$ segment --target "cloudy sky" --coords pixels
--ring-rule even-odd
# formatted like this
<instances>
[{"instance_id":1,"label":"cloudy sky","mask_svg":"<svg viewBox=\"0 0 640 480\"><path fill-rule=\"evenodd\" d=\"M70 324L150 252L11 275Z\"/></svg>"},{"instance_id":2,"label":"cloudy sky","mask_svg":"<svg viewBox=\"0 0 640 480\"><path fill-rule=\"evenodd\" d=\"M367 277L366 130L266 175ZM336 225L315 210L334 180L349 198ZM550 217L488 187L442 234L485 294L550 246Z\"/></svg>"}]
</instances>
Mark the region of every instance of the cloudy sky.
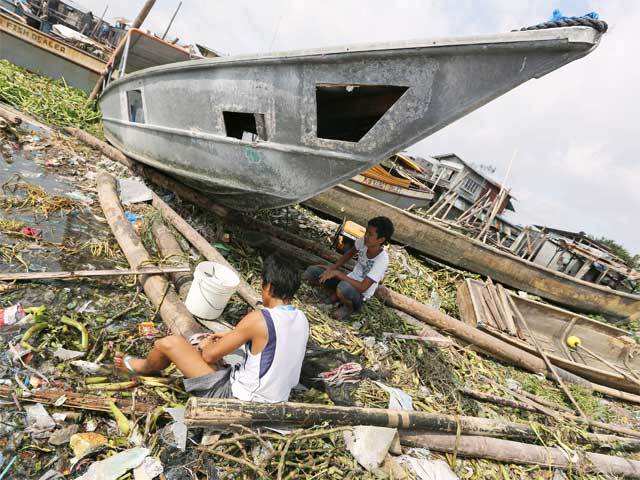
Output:
<instances>
[{"instance_id":1,"label":"cloudy sky","mask_svg":"<svg viewBox=\"0 0 640 480\"><path fill-rule=\"evenodd\" d=\"M579 15L595 10L611 27L595 52L538 80L533 80L476 111L412 147L410 151L426 155L454 152L468 161L496 166L495 178L502 181L510 158L517 151L508 183L517 199L515 221L549 226L607 236L617 240L634 253L640 253L640 227L635 223L640 207L640 46L636 32L640 23L640 2L633 0L588 1L584 0L458 0L325 0L321 2L305 0L185 0L169 35L205 44L226 54L239 54L378 41L407 40L443 36L502 32L547 20L555 7L567 15ZM122 16L133 19L143 0L77 0L99 16L108 2L107 18ZM179 0L158 0L144 26L162 33Z\"/></svg>"}]
</instances>

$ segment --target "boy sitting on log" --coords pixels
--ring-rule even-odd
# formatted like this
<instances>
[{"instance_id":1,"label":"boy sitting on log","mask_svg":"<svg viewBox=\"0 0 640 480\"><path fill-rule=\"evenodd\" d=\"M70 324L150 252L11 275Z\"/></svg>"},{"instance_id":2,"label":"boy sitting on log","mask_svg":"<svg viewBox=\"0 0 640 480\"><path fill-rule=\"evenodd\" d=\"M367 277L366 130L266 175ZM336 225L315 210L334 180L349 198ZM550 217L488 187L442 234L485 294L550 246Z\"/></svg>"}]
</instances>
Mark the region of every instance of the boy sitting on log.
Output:
<instances>
[{"instance_id":1,"label":"boy sitting on log","mask_svg":"<svg viewBox=\"0 0 640 480\"><path fill-rule=\"evenodd\" d=\"M303 278L309 283L316 286L322 286L328 295L322 302L329 304L341 303L340 307L334 312L334 319L345 320L354 312L359 311L363 303L371 297L375 292L379 283L383 279L389 263L389 257L384 246L392 237L394 230L393 224L389 218L380 215L368 221L364 237L357 239L353 248L343 255L335 264L310 266L303 274ZM339 269L357 254L356 264L352 272L347 275Z\"/></svg>"},{"instance_id":2,"label":"boy sitting on log","mask_svg":"<svg viewBox=\"0 0 640 480\"><path fill-rule=\"evenodd\" d=\"M205 337L196 348L181 336L172 335L157 340L147 358L116 355L115 364L118 369L137 374L149 374L160 372L172 363L184 374L185 391L201 397L236 398L242 400L270 403L287 401L291 390L298 383L309 333L308 321L305 314L290 304L300 285L300 274L290 266L291 262L277 256L270 256L264 262L262 273L262 297L264 309L251 311L229 332L215 333ZM221 365L223 357L239 349L244 347L246 354L244 362L234 367Z\"/></svg>"}]
</instances>

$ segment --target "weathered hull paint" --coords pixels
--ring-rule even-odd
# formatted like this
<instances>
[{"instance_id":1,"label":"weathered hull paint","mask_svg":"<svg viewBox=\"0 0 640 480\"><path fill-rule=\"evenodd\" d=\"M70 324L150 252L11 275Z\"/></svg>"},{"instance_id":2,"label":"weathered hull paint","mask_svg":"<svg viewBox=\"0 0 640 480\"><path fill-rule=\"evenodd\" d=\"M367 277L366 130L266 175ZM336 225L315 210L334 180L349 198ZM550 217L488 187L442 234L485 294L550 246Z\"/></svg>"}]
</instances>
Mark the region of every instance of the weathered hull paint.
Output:
<instances>
[{"instance_id":1,"label":"weathered hull paint","mask_svg":"<svg viewBox=\"0 0 640 480\"><path fill-rule=\"evenodd\" d=\"M394 240L414 248L428 255L461 268L487 276L503 284L537 295L553 302L586 312L595 312L614 317L634 319L640 318L640 296L630 294L580 280L504 252L406 211L397 208L343 186L338 186L307 201L306 205L338 218L346 218L365 225L369 218L380 215L388 216L395 225Z\"/></svg>"},{"instance_id":2,"label":"weathered hull paint","mask_svg":"<svg viewBox=\"0 0 640 480\"><path fill-rule=\"evenodd\" d=\"M589 53L599 42L600 34L587 26L514 32L499 35L373 45L270 54L248 57L225 57L184 62L141 70L109 84L100 99L106 138L127 155L176 177L233 208L247 210L277 207L305 200L367 169L393 154L422 139L532 78L537 78ZM350 93L361 87L407 88L360 140L348 141L318 137L316 88L328 85L338 86ZM253 142L227 136L224 111L263 115L266 139ZM145 123L130 122L127 105L127 91L140 90L144 105ZM369 113L370 99L347 111ZM332 114L343 115L339 101Z\"/></svg>"},{"instance_id":3,"label":"weathered hull paint","mask_svg":"<svg viewBox=\"0 0 640 480\"><path fill-rule=\"evenodd\" d=\"M6 15L0 14L0 59L5 59L19 66L55 79L63 78L67 84L89 92L95 84L101 71L106 67L106 63L87 53L66 44L51 36L26 25Z\"/></svg>"},{"instance_id":4,"label":"weathered hull paint","mask_svg":"<svg viewBox=\"0 0 640 480\"><path fill-rule=\"evenodd\" d=\"M631 375L631 370L640 372L640 356L630 354L637 345L629 332L558 307L538 302L510 293L511 297L541 346L554 364L579 376L600 384L634 393L640 393L638 385L628 380L622 375L598 360L581 351L569 349L565 341L568 336L576 336L581 339L584 346ZM467 279L458 286L457 300L462 320L477 327L483 318L481 300L481 291L484 287L484 283L476 280ZM531 344L501 332L486 328L488 333L526 350L537 355L536 348Z\"/></svg>"}]
</instances>

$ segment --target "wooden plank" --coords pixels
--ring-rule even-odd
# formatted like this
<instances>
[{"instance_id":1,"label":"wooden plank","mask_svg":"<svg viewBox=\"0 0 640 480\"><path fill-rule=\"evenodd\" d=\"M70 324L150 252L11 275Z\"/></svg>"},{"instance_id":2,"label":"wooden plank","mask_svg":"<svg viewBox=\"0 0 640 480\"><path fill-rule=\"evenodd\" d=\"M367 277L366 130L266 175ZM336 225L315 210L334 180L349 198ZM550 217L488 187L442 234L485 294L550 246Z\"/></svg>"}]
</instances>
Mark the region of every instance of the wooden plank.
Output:
<instances>
[{"instance_id":1,"label":"wooden plank","mask_svg":"<svg viewBox=\"0 0 640 480\"><path fill-rule=\"evenodd\" d=\"M181 267L148 267L140 269L124 269L120 270L116 269L108 270L82 270L68 271L46 272L29 272L7 273L0 273L0 281L40 280L59 279L68 279L90 277L115 276L140 275L159 274L183 272L190 272L191 268L186 265Z\"/></svg>"},{"instance_id":2,"label":"wooden plank","mask_svg":"<svg viewBox=\"0 0 640 480\"><path fill-rule=\"evenodd\" d=\"M521 338L517 328L509 302L507 293L505 289L501 284L497 284L497 290L498 296L502 306L505 315L504 319L506 324L508 333L512 335L516 335Z\"/></svg>"},{"instance_id":3,"label":"wooden plank","mask_svg":"<svg viewBox=\"0 0 640 480\"><path fill-rule=\"evenodd\" d=\"M15 398L21 402L40 403L46 405L53 405L60 401L61 397L65 397L64 403L59 404L60 408L70 408L84 410L106 412L110 412L109 403L113 401L124 414L145 414L151 412L157 405L136 401L135 403L128 399L119 399L114 397L94 396L61 389L44 389L27 392L9 387L0 385L0 398L12 400Z\"/></svg>"}]
</instances>

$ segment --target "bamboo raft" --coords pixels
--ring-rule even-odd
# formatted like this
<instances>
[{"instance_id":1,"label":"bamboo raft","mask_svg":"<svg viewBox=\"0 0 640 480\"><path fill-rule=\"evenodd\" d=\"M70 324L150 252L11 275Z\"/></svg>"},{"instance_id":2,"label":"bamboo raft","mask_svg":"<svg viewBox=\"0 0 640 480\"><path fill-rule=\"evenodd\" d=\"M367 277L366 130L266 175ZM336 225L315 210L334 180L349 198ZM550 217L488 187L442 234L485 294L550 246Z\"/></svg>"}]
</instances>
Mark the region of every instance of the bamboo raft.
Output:
<instances>
[{"instance_id":1,"label":"bamboo raft","mask_svg":"<svg viewBox=\"0 0 640 480\"><path fill-rule=\"evenodd\" d=\"M486 284L477 280L468 279L459 285L457 299L462 319L467 323L485 331L498 338L536 355L536 350L523 324L524 320L529 325L537 341L554 365L597 383L635 393L640 392L640 347L627 331L564 309L522 297L488 281ZM569 346L575 342L575 347Z\"/></svg>"}]
</instances>

